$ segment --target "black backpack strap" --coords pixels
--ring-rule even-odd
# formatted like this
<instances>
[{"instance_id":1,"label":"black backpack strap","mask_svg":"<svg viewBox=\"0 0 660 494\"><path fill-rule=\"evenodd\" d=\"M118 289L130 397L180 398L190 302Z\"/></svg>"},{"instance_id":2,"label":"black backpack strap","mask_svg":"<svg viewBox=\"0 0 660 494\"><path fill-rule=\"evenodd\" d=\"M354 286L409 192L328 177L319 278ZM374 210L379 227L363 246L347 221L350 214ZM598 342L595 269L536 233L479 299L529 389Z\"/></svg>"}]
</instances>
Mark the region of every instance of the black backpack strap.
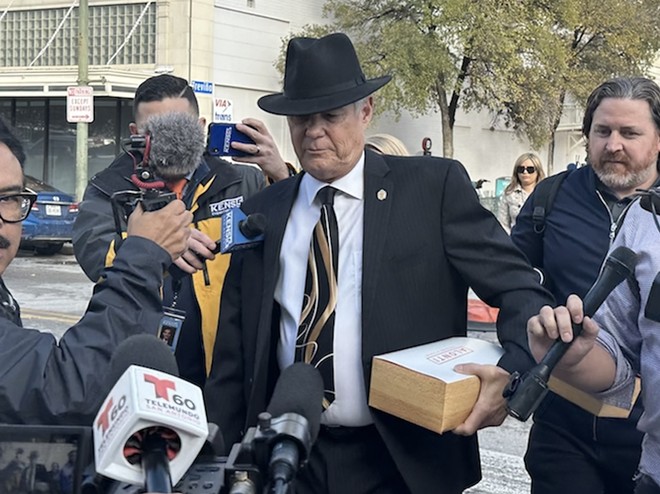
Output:
<instances>
[{"instance_id":1,"label":"black backpack strap","mask_svg":"<svg viewBox=\"0 0 660 494\"><path fill-rule=\"evenodd\" d=\"M555 175L546 178L537 184L534 190L533 197L533 202L532 219L534 232L538 234L542 234L545 228L545 224L547 216L551 209L559 189L564 180L570 171L566 170Z\"/></svg>"}]
</instances>

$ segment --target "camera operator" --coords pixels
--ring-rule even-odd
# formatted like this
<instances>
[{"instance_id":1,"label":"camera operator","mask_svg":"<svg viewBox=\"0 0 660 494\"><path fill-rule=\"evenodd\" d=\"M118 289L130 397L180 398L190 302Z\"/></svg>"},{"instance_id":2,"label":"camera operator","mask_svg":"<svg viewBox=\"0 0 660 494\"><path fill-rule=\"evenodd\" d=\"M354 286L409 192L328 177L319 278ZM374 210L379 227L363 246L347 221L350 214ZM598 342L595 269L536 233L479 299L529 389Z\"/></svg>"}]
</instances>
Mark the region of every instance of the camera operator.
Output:
<instances>
[{"instance_id":1,"label":"camera operator","mask_svg":"<svg viewBox=\"0 0 660 494\"><path fill-rule=\"evenodd\" d=\"M181 198L194 216L187 252L174 264L188 276L166 277L162 302L166 313L175 312L181 323L177 337L175 353L181 377L202 387L210 368L219 315L220 295L230 255L214 255L215 242L220 236L221 214L262 189L265 185L264 175L257 167L233 164L207 155L190 163L193 169L177 178L185 178ZM92 177L86 191L74 229L73 238L75 256L89 278L96 283L103 267L112 261L117 245L110 197L117 191L140 189L130 179L135 167L132 156L123 153L107 169ZM150 77L137 88L133 104L135 121L129 125L131 135L146 135L149 119L174 113L184 114L196 119L200 129L172 129L167 132L175 137L169 146L176 150L182 132L191 136L201 129L199 146L203 149L203 130L206 124L205 119L199 117L198 102L192 89L184 79L168 74ZM254 119L246 119L238 128L247 134L256 144L241 144L240 150L251 154L248 161L258 164L271 182L288 177L290 168L282 159L272 137L262 123Z\"/></svg>"},{"instance_id":2,"label":"camera operator","mask_svg":"<svg viewBox=\"0 0 660 494\"><path fill-rule=\"evenodd\" d=\"M163 271L185 250L190 232L188 227L192 216L181 201L174 201L159 211L145 213L139 205L128 223L127 237L112 266L103 272L104 283L98 283L84 317L65 333L58 343L52 334L23 328L18 305L2 281L1 276L15 257L20 243L22 224L37 196L26 188L23 169L25 155L21 144L0 119L0 341L0 422L40 424L91 424L103 396L97 391L104 385L110 357L119 343L131 335L139 333L155 333L162 314L160 291Z\"/></svg>"}]
</instances>

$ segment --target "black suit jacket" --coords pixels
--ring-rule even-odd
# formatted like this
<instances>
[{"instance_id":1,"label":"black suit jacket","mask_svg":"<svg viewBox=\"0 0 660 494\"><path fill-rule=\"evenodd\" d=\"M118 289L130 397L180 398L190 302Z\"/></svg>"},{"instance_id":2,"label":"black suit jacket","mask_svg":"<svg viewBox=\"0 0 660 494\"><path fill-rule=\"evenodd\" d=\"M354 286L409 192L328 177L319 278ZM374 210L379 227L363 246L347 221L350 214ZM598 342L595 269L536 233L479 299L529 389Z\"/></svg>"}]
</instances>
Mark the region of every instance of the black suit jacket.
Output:
<instances>
[{"instance_id":1,"label":"black suit jacket","mask_svg":"<svg viewBox=\"0 0 660 494\"><path fill-rule=\"evenodd\" d=\"M469 285L488 304L501 308L497 331L506 353L499 364L508 370L527 368L533 363L528 354L525 322L544 305L554 302L492 214L481 207L465 169L457 161L426 157L421 158L383 156L367 151L365 165L362 307L362 358L366 385L369 390L372 356L466 333L467 295ZM272 297L278 277L280 248L289 213L300 183L300 176L273 185L244 203L242 209L248 214L259 211L267 216L268 224L263 246L233 255L224 290L213 367L205 392L209 419L219 425L229 445L238 440L242 431L255 424L258 413L266 410L278 372L275 351L279 335L279 310ZM413 493L457 493L479 481L481 475L476 436L466 438L449 433L440 435L372 409L374 423Z\"/></svg>"}]
</instances>

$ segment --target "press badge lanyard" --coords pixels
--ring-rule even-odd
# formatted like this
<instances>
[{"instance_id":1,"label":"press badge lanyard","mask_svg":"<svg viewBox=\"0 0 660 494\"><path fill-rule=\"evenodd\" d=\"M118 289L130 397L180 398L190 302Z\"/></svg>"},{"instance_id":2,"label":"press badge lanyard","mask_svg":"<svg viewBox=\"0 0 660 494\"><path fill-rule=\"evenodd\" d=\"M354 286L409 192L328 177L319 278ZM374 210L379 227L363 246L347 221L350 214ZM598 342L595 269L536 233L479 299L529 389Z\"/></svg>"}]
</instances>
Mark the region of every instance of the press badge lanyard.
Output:
<instances>
[{"instance_id":1,"label":"press badge lanyard","mask_svg":"<svg viewBox=\"0 0 660 494\"><path fill-rule=\"evenodd\" d=\"M186 315L185 311L177 308L178 299L182 284L182 278L179 276L172 276L172 303L168 306L163 305L163 314L157 335L170 346L173 352L175 351L185 319ZM179 191L181 199L186 203L187 208L190 208L193 197L193 191L195 190L197 182L195 179L196 174L193 172L187 177L183 189ZM203 270L205 283L210 284L205 262Z\"/></svg>"},{"instance_id":2,"label":"press badge lanyard","mask_svg":"<svg viewBox=\"0 0 660 494\"><path fill-rule=\"evenodd\" d=\"M171 347L173 352L175 352L179 338L186 315L185 311L178 309L177 306L179 294L182 286L182 280L180 276L172 276L171 287L172 285L172 301L169 306L163 305L163 314L158 331L158 336ZM195 187L191 185L194 173L190 173L185 179L180 180L176 187L172 186L169 188L178 195L176 197L185 201L188 208L191 205L187 203L192 201L192 191Z\"/></svg>"},{"instance_id":3,"label":"press badge lanyard","mask_svg":"<svg viewBox=\"0 0 660 494\"><path fill-rule=\"evenodd\" d=\"M184 311L177 308L178 298L182 283L181 279L177 278L172 278L172 303L168 306L163 305L163 316L160 323L158 331L158 337L171 347L172 351L175 351L184 321L186 315Z\"/></svg>"}]
</instances>

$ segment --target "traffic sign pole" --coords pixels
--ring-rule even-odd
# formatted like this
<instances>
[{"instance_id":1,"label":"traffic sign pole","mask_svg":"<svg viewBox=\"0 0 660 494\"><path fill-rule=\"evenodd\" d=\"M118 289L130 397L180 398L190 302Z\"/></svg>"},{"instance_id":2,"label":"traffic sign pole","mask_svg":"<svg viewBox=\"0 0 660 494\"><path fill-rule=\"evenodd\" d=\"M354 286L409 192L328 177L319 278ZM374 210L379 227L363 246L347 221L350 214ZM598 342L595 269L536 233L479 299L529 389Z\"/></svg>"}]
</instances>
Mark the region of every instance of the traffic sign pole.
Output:
<instances>
[{"instance_id":1,"label":"traffic sign pole","mask_svg":"<svg viewBox=\"0 0 660 494\"><path fill-rule=\"evenodd\" d=\"M88 177L88 121L77 121L77 128L76 151L76 171L75 194L78 201L82 200L87 183ZM79 0L78 60L78 86L86 87L89 83L88 68L88 24L89 20L88 11L88 0ZM93 109L93 98L92 100L92 111Z\"/></svg>"}]
</instances>

